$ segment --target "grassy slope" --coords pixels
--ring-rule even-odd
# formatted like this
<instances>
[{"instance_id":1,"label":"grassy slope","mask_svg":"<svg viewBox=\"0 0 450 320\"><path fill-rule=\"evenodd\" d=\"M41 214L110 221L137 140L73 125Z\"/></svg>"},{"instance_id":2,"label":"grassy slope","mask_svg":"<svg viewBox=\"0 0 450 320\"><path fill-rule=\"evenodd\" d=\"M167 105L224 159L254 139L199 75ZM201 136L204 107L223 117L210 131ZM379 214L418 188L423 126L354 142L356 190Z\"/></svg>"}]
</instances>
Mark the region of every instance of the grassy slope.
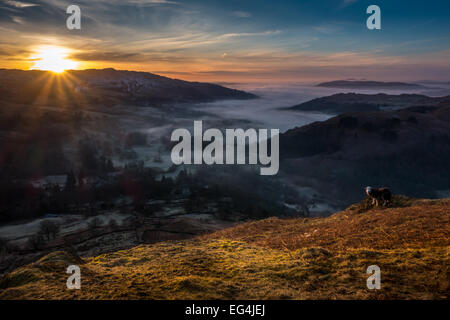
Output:
<instances>
[{"instance_id":1,"label":"grassy slope","mask_svg":"<svg viewBox=\"0 0 450 320\"><path fill-rule=\"evenodd\" d=\"M449 299L449 284L450 200L412 200L396 196L394 208L370 209L364 201L328 218L306 219L284 219L272 218L243 224L192 240L164 242L153 245L143 245L130 249L86 259L82 265L82 290L70 291L65 288L66 275L65 268L70 264L83 263L66 252L55 252L30 265L18 269L0 281L0 298L5 299L131 299L355 299ZM373 263L381 267L382 290L371 291L366 288L366 268Z\"/></svg>"}]
</instances>

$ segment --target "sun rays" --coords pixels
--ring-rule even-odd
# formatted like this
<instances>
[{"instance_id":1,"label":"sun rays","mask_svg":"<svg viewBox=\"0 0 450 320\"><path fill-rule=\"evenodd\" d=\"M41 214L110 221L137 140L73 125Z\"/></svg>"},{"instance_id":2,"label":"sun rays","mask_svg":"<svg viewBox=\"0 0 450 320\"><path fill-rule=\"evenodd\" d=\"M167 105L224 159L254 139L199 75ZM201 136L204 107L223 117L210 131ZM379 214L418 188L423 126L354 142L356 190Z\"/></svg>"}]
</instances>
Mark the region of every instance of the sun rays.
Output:
<instances>
[{"instance_id":1,"label":"sun rays","mask_svg":"<svg viewBox=\"0 0 450 320\"><path fill-rule=\"evenodd\" d=\"M61 73L67 70L72 69L76 69L78 65L78 62L71 60L66 57L70 54L70 50L62 47L54 46L42 46L37 49L35 54L31 58L35 61L33 65L30 69L33 70L42 70L51 71L57 73Z\"/></svg>"}]
</instances>

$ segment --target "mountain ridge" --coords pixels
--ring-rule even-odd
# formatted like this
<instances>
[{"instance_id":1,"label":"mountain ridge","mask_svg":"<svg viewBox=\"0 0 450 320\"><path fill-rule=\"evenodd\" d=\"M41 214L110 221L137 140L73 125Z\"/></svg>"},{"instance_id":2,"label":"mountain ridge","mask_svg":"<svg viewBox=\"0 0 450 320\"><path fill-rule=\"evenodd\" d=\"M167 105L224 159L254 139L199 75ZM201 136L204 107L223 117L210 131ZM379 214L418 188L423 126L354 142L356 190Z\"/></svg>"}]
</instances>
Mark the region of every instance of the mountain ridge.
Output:
<instances>
[{"instance_id":1,"label":"mountain ridge","mask_svg":"<svg viewBox=\"0 0 450 320\"><path fill-rule=\"evenodd\" d=\"M287 110L302 111L314 111L331 114L337 114L349 112L379 111L384 109L382 108L401 109L416 106L435 106L450 101L450 96L436 97L431 97L424 95L412 94L389 95L384 93L372 94L344 93L338 93L332 95L313 99L303 103L290 107L286 108Z\"/></svg>"},{"instance_id":2,"label":"mountain ridge","mask_svg":"<svg viewBox=\"0 0 450 320\"><path fill-rule=\"evenodd\" d=\"M224 99L255 99L256 95L243 91L228 88L215 84L199 82L190 82L182 80L169 78L147 72L116 70L111 68L103 69L68 70L61 74L56 74L49 71L34 70L0 69L0 94L2 100L19 103L31 103L42 100L42 103L69 104L94 103L99 104L104 103L108 104L127 103L139 105L153 105L184 102L205 102Z\"/></svg>"},{"instance_id":3,"label":"mountain ridge","mask_svg":"<svg viewBox=\"0 0 450 320\"><path fill-rule=\"evenodd\" d=\"M417 89L426 88L425 86L418 84L409 83L401 82L385 82L379 81L357 80L337 80L335 81L324 82L318 84L317 87L340 88L376 89Z\"/></svg>"}]
</instances>

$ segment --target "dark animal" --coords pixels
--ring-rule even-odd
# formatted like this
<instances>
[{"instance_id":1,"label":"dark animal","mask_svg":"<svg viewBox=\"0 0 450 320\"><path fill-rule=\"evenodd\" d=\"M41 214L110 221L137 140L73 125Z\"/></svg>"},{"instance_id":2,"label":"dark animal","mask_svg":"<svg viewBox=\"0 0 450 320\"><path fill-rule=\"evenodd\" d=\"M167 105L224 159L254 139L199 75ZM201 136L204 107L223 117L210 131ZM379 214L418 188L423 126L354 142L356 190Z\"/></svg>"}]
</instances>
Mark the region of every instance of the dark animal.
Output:
<instances>
[{"instance_id":1,"label":"dark animal","mask_svg":"<svg viewBox=\"0 0 450 320\"><path fill-rule=\"evenodd\" d=\"M374 188L369 186L365 188L366 195L367 194L372 200L372 205L376 204L377 208L379 205L380 201L383 201L383 206L386 206L391 200L391 192L388 188L382 187L384 188Z\"/></svg>"}]
</instances>

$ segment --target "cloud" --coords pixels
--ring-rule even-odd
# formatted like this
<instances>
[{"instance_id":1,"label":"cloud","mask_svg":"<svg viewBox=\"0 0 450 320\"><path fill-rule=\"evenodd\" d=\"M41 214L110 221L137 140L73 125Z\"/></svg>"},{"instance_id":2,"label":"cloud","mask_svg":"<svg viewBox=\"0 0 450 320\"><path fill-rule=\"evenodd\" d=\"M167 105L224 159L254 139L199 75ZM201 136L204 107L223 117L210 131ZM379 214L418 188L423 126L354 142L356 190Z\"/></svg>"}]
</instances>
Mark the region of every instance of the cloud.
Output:
<instances>
[{"instance_id":1,"label":"cloud","mask_svg":"<svg viewBox=\"0 0 450 320\"><path fill-rule=\"evenodd\" d=\"M401 38L385 37L381 40L368 39L358 20L336 17L330 18L321 11L318 15L314 6L290 5L282 6L275 15L266 9L271 6L253 7L247 12L209 1L151 0L76 0L82 10L82 32L70 32L65 25L67 15L65 10L72 0L0 0L0 19L1 67L27 68L26 60L30 55L19 50L33 51L36 46L44 44L65 46L73 50L71 57L91 67L114 67L124 69L148 71L159 70L163 73L187 75L183 78L234 81L239 77L255 75L269 78L270 74L291 77L308 75L314 78L314 71L323 76L328 70L333 74L341 73L349 76L359 76L356 69L371 70L378 67L385 72L391 66L398 71L402 66L416 62L422 66L433 63L445 66L445 61L438 55L427 61L428 55L413 61L411 55L415 52L442 52L443 47L448 48L448 35L416 38L403 33ZM332 0L330 4L350 6L358 4L357 0ZM14 64L5 62L12 59L23 62ZM303 17L297 16L296 12L303 13ZM439 70L433 65L431 70Z\"/></svg>"},{"instance_id":2,"label":"cloud","mask_svg":"<svg viewBox=\"0 0 450 320\"><path fill-rule=\"evenodd\" d=\"M2 57L2 59L8 58L20 60L24 60L28 57L29 57L32 52L28 50L24 49L18 49L14 47L8 46L6 46L0 50L0 57Z\"/></svg>"},{"instance_id":3,"label":"cloud","mask_svg":"<svg viewBox=\"0 0 450 320\"><path fill-rule=\"evenodd\" d=\"M11 20L16 23L20 24L24 24L25 22L26 21L22 18L17 16L11 16Z\"/></svg>"},{"instance_id":4,"label":"cloud","mask_svg":"<svg viewBox=\"0 0 450 320\"><path fill-rule=\"evenodd\" d=\"M142 61L146 60L146 57L140 53L136 52L128 52L105 51L103 52L99 50L94 51L80 52L72 54L69 58L82 61Z\"/></svg>"},{"instance_id":5,"label":"cloud","mask_svg":"<svg viewBox=\"0 0 450 320\"><path fill-rule=\"evenodd\" d=\"M341 8L346 7L352 5L352 4L357 2L359 0L343 0L343 2L341 4Z\"/></svg>"},{"instance_id":6,"label":"cloud","mask_svg":"<svg viewBox=\"0 0 450 320\"><path fill-rule=\"evenodd\" d=\"M178 4L178 2L166 0L131 0L127 2L129 3L142 4ZM123 2L121 1L115 1L118 2ZM112 1L107 1L110 2Z\"/></svg>"},{"instance_id":7,"label":"cloud","mask_svg":"<svg viewBox=\"0 0 450 320\"><path fill-rule=\"evenodd\" d=\"M233 15L240 18L248 18L252 16L250 13L243 11L235 11L234 10Z\"/></svg>"},{"instance_id":8,"label":"cloud","mask_svg":"<svg viewBox=\"0 0 450 320\"><path fill-rule=\"evenodd\" d=\"M13 6L17 8L24 8L29 7L40 6L37 4L29 3L18 1L9 0L5 1L5 3L11 6Z\"/></svg>"},{"instance_id":9,"label":"cloud","mask_svg":"<svg viewBox=\"0 0 450 320\"><path fill-rule=\"evenodd\" d=\"M320 25L313 27L313 30L319 33L326 34L331 34L339 30L339 27L335 25L333 25L327 24L329 25L324 24L322 25Z\"/></svg>"},{"instance_id":10,"label":"cloud","mask_svg":"<svg viewBox=\"0 0 450 320\"><path fill-rule=\"evenodd\" d=\"M182 51L197 52L198 56L212 51L215 55L220 54L231 48L242 47L244 46L248 48L254 45L248 42L244 43L240 39L251 37L261 37L277 35L282 32L278 30L272 30L261 32L254 32L232 33L218 34L214 32L204 32L200 31L183 34L182 30L176 29L169 33L155 33L151 35L145 34L146 38L142 39L141 37L135 40L128 40L126 45L129 50L142 51L178 52ZM223 51L219 54L216 50Z\"/></svg>"},{"instance_id":11,"label":"cloud","mask_svg":"<svg viewBox=\"0 0 450 320\"><path fill-rule=\"evenodd\" d=\"M194 73L190 72L177 71L165 70L152 70L152 73L159 74L165 74L178 75L182 75L186 76L187 75L191 75Z\"/></svg>"},{"instance_id":12,"label":"cloud","mask_svg":"<svg viewBox=\"0 0 450 320\"><path fill-rule=\"evenodd\" d=\"M176 5L180 4L179 2L167 0L129 0L125 2L122 0L96 0L99 2L103 2L109 4L120 4L133 5L142 6L161 5Z\"/></svg>"},{"instance_id":13,"label":"cloud","mask_svg":"<svg viewBox=\"0 0 450 320\"><path fill-rule=\"evenodd\" d=\"M345 5L349 5L358 1L359 0L344 0L343 3Z\"/></svg>"},{"instance_id":14,"label":"cloud","mask_svg":"<svg viewBox=\"0 0 450 320\"><path fill-rule=\"evenodd\" d=\"M231 33L223 34L218 37L220 39L230 38L245 37L265 36L277 35L281 33L281 31L279 30L269 30L269 31L250 33Z\"/></svg>"},{"instance_id":15,"label":"cloud","mask_svg":"<svg viewBox=\"0 0 450 320\"><path fill-rule=\"evenodd\" d=\"M179 2L168 0L127 0L126 2L122 0L96 0L95 2L91 1L87 1L82 0L78 1L81 4L88 4L93 5L101 3L112 5L117 5L117 4L121 5L125 4L138 5L156 5L161 4L159 5L166 4L179 4ZM66 6L72 1L50 0L43 0L43 1L56 6L57 5ZM11 1L14 2L16 1Z\"/></svg>"}]
</instances>

